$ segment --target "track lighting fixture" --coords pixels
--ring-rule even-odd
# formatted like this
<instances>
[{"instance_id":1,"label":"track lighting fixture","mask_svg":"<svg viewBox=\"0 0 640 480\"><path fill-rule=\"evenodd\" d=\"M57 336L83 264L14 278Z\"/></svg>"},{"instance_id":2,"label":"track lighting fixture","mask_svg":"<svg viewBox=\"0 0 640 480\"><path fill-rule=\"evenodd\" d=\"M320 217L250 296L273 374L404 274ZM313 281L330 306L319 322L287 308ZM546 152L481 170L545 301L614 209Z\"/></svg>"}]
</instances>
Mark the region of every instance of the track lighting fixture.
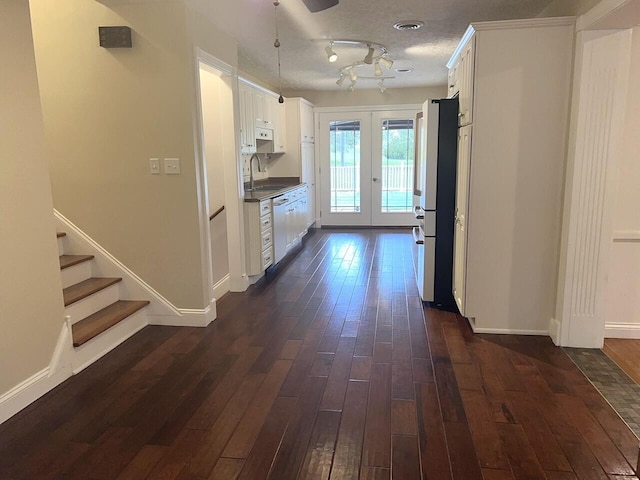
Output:
<instances>
[{"instance_id":1,"label":"track lighting fixture","mask_svg":"<svg viewBox=\"0 0 640 480\"><path fill-rule=\"evenodd\" d=\"M338 69L339 78L336 81L337 86L342 87L348 76L351 82L348 88L352 92L358 79L373 80L378 80L393 79L393 76L384 76L382 66L389 70L393 65L393 61L389 58L389 52L385 46L375 42L359 40L335 39L318 39L311 41L325 44L324 49L326 53L328 61L332 63L336 62L338 58L338 53L334 50L334 46L366 47L366 53L362 60L355 61ZM378 85L382 92L386 90L387 86L382 83Z\"/></svg>"},{"instance_id":2,"label":"track lighting fixture","mask_svg":"<svg viewBox=\"0 0 640 480\"><path fill-rule=\"evenodd\" d=\"M328 62L333 63L337 61L338 57L337 53L333 50L332 45L333 47L333 42L330 42L330 44L324 48L327 54Z\"/></svg>"},{"instance_id":3,"label":"track lighting fixture","mask_svg":"<svg viewBox=\"0 0 640 480\"><path fill-rule=\"evenodd\" d=\"M387 56L383 56L379 59L379 63L386 68L389 69L392 67L394 62L386 57Z\"/></svg>"},{"instance_id":4,"label":"track lighting fixture","mask_svg":"<svg viewBox=\"0 0 640 480\"><path fill-rule=\"evenodd\" d=\"M383 93L385 92L387 88L384 84L384 79L383 79L378 82L378 86L380 90L381 93Z\"/></svg>"},{"instance_id":5,"label":"track lighting fixture","mask_svg":"<svg viewBox=\"0 0 640 480\"><path fill-rule=\"evenodd\" d=\"M363 58L364 63L369 65L373 63L374 48L369 44L368 45L368 52L364 58L364 60Z\"/></svg>"}]
</instances>

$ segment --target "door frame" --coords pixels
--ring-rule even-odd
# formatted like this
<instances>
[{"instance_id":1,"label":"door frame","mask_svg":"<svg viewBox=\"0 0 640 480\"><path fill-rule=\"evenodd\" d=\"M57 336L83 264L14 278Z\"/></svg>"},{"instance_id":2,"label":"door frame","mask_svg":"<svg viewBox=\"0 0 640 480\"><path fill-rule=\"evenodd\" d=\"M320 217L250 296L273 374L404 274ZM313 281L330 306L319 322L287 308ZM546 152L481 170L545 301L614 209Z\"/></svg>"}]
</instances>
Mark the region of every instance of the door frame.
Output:
<instances>
[{"instance_id":1,"label":"door frame","mask_svg":"<svg viewBox=\"0 0 640 480\"><path fill-rule=\"evenodd\" d=\"M372 140L372 161L371 172L372 176L371 191L371 226L411 226L416 224L413 208L414 200L414 172L409 179L409 195L412 204L407 213L400 213L376 212L373 206L382 206L382 151L374 152L373 146L381 147L382 143L382 131L378 122L381 120L407 119L413 121L414 137L416 134L416 115L423 109L410 110L405 109L399 110L384 110L372 112L371 121ZM415 137L412 146L415 150ZM379 177L379 181L374 179Z\"/></svg>"},{"instance_id":2,"label":"door frame","mask_svg":"<svg viewBox=\"0 0 640 480\"><path fill-rule=\"evenodd\" d=\"M400 105L396 104L384 105L373 105L346 107L314 107L315 118L316 156L316 186L317 190L316 213L316 226L321 228L323 224L328 225L334 225L334 223L327 222L326 214L323 218L323 208L324 204L323 193L327 180L328 182L327 172L323 173L321 169L322 161L320 153L320 114L328 113L333 114L356 113L372 113L383 111L391 111L395 112L404 111L417 111L422 109L422 103ZM367 225L371 225L371 221Z\"/></svg>"},{"instance_id":3,"label":"door frame","mask_svg":"<svg viewBox=\"0 0 640 480\"><path fill-rule=\"evenodd\" d=\"M371 177L371 164L365 164L364 159L371 156L371 115L367 112L318 113L318 138L319 163L321 175L324 175L325 181L321 182L320 196L321 200L320 206L324 222L329 225L342 226L369 226L371 222L371 187L370 182L365 182L361 179ZM328 168L329 161L321 156L323 152L328 153L330 145L329 136L322 126L325 118L334 121L347 121L351 120L360 122L360 210L356 212L330 212L330 172Z\"/></svg>"}]
</instances>

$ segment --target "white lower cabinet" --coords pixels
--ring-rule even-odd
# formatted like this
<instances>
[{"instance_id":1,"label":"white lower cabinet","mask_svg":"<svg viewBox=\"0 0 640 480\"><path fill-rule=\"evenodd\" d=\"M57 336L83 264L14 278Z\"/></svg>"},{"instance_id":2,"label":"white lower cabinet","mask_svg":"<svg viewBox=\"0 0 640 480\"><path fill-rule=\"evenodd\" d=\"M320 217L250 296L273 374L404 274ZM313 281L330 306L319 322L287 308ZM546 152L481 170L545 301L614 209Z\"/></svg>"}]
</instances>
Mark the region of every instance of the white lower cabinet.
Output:
<instances>
[{"instance_id":1,"label":"white lower cabinet","mask_svg":"<svg viewBox=\"0 0 640 480\"><path fill-rule=\"evenodd\" d=\"M259 202L244 202L246 242L247 275L257 275L261 273L273 263L273 228L271 199L266 199Z\"/></svg>"}]
</instances>

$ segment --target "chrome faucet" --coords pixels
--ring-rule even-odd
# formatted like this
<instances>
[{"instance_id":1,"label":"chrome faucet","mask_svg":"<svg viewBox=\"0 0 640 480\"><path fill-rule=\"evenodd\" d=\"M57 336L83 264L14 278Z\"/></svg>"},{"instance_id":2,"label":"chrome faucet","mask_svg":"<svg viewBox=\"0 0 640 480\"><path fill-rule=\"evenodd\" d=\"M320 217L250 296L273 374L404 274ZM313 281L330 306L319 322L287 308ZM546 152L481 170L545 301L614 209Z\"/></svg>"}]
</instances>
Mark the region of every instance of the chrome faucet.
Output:
<instances>
[{"instance_id":1,"label":"chrome faucet","mask_svg":"<svg viewBox=\"0 0 640 480\"><path fill-rule=\"evenodd\" d=\"M250 170L250 174L249 191L255 190L254 189L254 185L253 166L253 162L254 158L257 159L258 163L258 172L263 172L260 158L258 154L254 153L250 158L249 163Z\"/></svg>"}]
</instances>

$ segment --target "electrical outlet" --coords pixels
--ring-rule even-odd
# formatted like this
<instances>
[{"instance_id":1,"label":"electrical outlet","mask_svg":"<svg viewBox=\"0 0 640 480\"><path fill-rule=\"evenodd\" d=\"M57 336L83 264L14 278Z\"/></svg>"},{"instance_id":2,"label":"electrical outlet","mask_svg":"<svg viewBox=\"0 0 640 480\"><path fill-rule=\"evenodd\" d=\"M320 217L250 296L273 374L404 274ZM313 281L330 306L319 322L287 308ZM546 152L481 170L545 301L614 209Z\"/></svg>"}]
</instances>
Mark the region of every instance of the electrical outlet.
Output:
<instances>
[{"instance_id":1,"label":"electrical outlet","mask_svg":"<svg viewBox=\"0 0 640 480\"><path fill-rule=\"evenodd\" d=\"M180 158L164 158L164 171L166 175L176 175L181 173L180 168Z\"/></svg>"}]
</instances>

